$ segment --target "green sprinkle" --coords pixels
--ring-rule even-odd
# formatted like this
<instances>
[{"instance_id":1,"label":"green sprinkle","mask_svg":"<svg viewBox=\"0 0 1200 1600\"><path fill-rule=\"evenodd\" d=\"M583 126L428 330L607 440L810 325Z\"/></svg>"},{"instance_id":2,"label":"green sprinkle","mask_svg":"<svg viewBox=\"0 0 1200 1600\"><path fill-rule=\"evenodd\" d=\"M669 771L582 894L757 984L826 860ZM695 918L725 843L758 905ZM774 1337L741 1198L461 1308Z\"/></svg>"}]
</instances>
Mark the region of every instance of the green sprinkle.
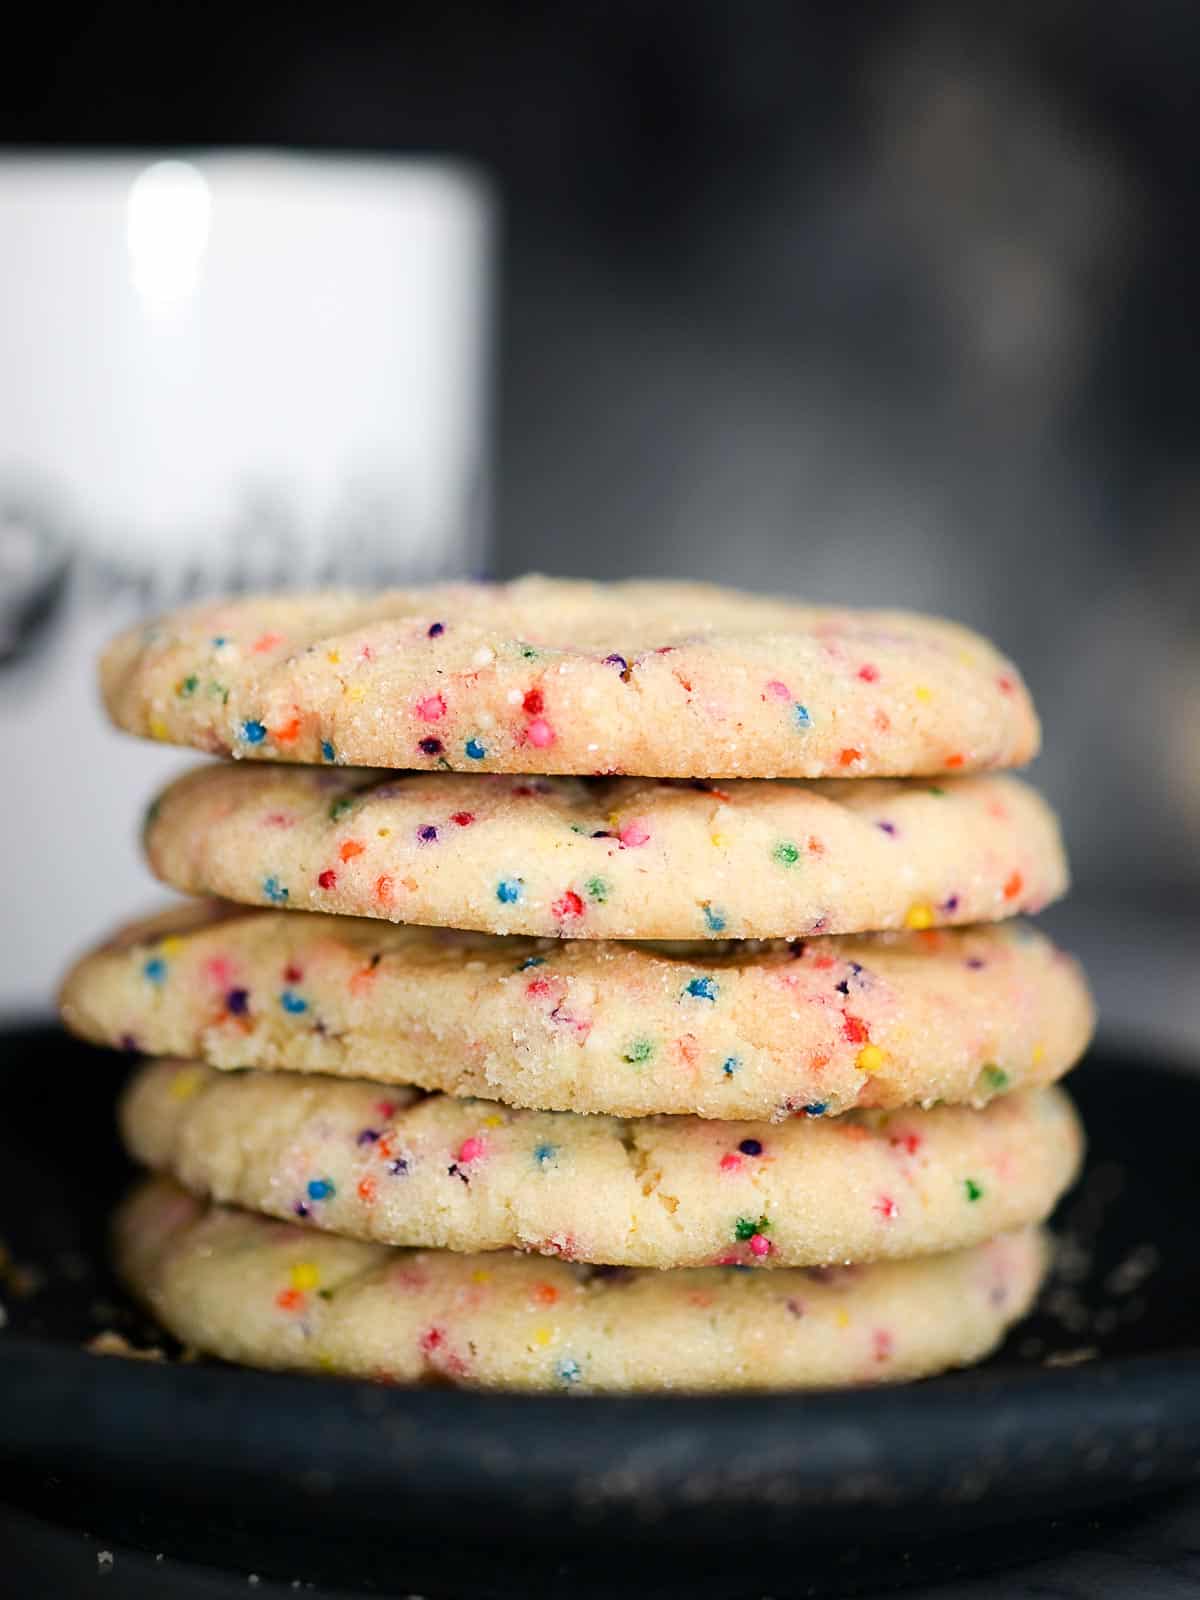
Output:
<instances>
[{"instance_id":1,"label":"green sprinkle","mask_svg":"<svg viewBox=\"0 0 1200 1600\"><path fill-rule=\"evenodd\" d=\"M532 661L538 659L539 652L531 646L526 645L521 648L521 655L526 660Z\"/></svg>"},{"instance_id":2,"label":"green sprinkle","mask_svg":"<svg viewBox=\"0 0 1200 1600\"><path fill-rule=\"evenodd\" d=\"M982 1185L971 1177L964 1180L964 1186L967 1200L972 1203L976 1202L983 1196L984 1192Z\"/></svg>"},{"instance_id":3,"label":"green sprinkle","mask_svg":"<svg viewBox=\"0 0 1200 1600\"><path fill-rule=\"evenodd\" d=\"M769 1219L764 1215L757 1219L741 1217L737 1220L734 1228L735 1238L739 1241L744 1242L759 1234L765 1234L770 1228Z\"/></svg>"},{"instance_id":4,"label":"green sprinkle","mask_svg":"<svg viewBox=\"0 0 1200 1600\"><path fill-rule=\"evenodd\" d=\"M330 820L336 822L353 809L354 802L352 797L342 796L332 803L329 812Z\"/></svg>"},{"instance_id":5,"label":"green sprinkle","mask_svg":"<svg viewBox=\"0 0 1200 1600\"><path fill-rule=\"evenodd\" d=\"M590 899L603 904L607 900L610 890L609 884L602 878L597 876L589 879L585 885L586 892Z\"/></svg>"},{"instance_id":6,"label":"green sprinkle","mask_svg":"<svg viewBox=\"0 0 1200 1600\"><path fill-rule=\"evenodd\" d=\"M198 677L194 674L190 674L180 682L177 688L177 695L180 697L189 697L194 693L198 685Z\"/></svg>"},{"instance_id":7,"label":"green sprinkle","mask_svg":"<svg viewBox=\"0 0 1200 1600\"><path fill-rule=\"evenodd\" d=\"M928 791L931 794L940 797L944 796L946 792L944 788L938 786L930 785Z\"/></svg>"},{"instance_id":8,"label":"green sprinkle","mask_svg":"<svg viewBox=\"0 0 1200 1600\"><path fill-rule=\"evenodd\" d=\"M786 866L793 866L799 861L801 852L796 844L790 841L782 841L773 848L772 859L779 864Z\"/></svg>"},{"instance_id":9,"label":"green sprinkle","mask_svg":"<svg viewBox=\"0 0 1200 1600\"><path fill-rule=\"evenodd\" d=\"M983 1069L983 1075L989 1087L996 1092L1000 1092L1008 1088L1010 1083L1009 1073L992 1064L986 1064Z\"/></svg>"},{"instance_id":10,"label":"green sprinkle","mask_svg":"<svg viewBox=\"0 0 1200 1600\"><path fill-rule=\"evenodd\" d=\"M207 691L210 696L220 698L223 704L227 704L230 692L229 688L215 681L210 681L207 686Z\"/></svg>"},{"instance_id":11,"label":"green sprinkle","mask_svg":"<svg viewBox=\"0 0 1200 1600\"><path fill-rule=\"evenodd\" d=\"M655 1047L652 1039L640 1038L631 1043L622 1058L629 1064L641 1064L651 1059L654 1055Z\"/></svg>"}]
</instances>

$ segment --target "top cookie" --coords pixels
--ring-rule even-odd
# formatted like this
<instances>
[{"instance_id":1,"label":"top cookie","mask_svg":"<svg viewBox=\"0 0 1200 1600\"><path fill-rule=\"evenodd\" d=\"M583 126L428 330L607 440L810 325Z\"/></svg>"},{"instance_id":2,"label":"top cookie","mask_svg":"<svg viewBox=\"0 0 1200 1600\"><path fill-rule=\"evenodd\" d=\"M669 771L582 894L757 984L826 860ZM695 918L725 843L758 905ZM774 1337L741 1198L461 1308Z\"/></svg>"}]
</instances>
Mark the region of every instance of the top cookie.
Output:
<instances>
[{"instance_id":1,"label":"top cookie","mask_svg":"<svg viewBox=\"0 0 1200 1600\"><path fill-rule=\"evenodd\" d=\"M216 753L278 761L471 771L695 777L922 776L1019 765L1037 753L1040 729L1027 691L1016 669L981 637L954 623L905 613L817 607L698 584L639 582L608 585L529 577L504 585L445 585L364 595L336 593L250 598L189 608L118 636L101 658L102 693L111 718L127 731Z\"/></svg>"}]
</instances>

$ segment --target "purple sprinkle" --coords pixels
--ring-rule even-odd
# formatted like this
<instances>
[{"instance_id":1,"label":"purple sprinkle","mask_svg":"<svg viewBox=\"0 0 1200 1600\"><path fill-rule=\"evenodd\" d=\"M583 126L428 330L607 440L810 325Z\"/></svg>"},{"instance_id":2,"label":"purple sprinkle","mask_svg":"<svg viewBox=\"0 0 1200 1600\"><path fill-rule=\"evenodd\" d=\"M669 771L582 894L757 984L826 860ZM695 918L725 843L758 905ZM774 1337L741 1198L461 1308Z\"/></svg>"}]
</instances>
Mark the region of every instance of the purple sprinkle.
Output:
<instances>
[{"instance_id":1,"label":"purple sprinkle","mask_svg":"<svg viewBox=\"0 0 1200 1600\"><path fill-rule=\"evenodd\" d=\"M787 1311L794 1317L798 1319L802 1318L805 1313L803 1303L794 1297L789 1297L785 1303Z\"/></svg>"},{"instance_id":2,"label":"purple sprinkle","mask_svg":"<svg viewBox=\"0 0 1200 1600\"><path fill-rule=\"evenodd\" d=\"M381 1137L379 1131L367 1127L358 1133L356 1143L359 1147L373 1144Z\"/></svg>"},{"instance_id":3,"label":"purple sprinkle","mask_svg":"<svg viewBox=\"0 0 1200 1600\"><path fill-rule=\"evenodd\" d=\"M436 826L427 824L418 828L417 833L418 840L422 843L426 844L436 842L438 838L438 831Z\"/></svg>"},{"instance_id":4,"label":"purple sprinkle","mask_svg":"<svg viewBox=\"0 0 1200 1600\"><path fill-rule=\"evenodd\" d=\"M613 653L604 658L605 664L612 665L618 667L623 673L628 671L628 663L624 657L617 653Z\"/></svg>"},{"instance_id":5,"label":"purple sprinkle","mask_svg":"<svg viewBox=\"0 0 1200 1600\"><path fill-rule=\"evenodd\" d=\"M390 1174L398 1176L408 1173L408 1161L404 1158L397 1158L389 1163L388 1170Z\"/></svg>"},{"instance_id":6,"label":"purple sprinkle","mask_svg":"<svg viewBox=\"0 0 1200 1600\"><path fill-rule=\"evenodd\" d=\"M891 821L877 821L877 827L891 837L895 837L897 832L895 825Z\"/></svg>"},{"instance_id":7,"label":"purple sprinkle","mask_svg":"<svg viewBox=\"0 0 1200 1600\"><path fill-rule=\"evenodd\" d=\"M126 1052L137 1053L140 1048L136 1038L132 1034L126 1033L121 1036L120 1043L120 1048Z\"/></svg>"},{"instance_id":8,"label":"purple sprinkle","mask_svg":"<svg viewBox=\"0 0 1200 1600\"><path fill-rule=\"evenodd\" d=\"M298 1218L306 1219L311 1215L309 1207L302 1201L297 1201L293 1207L294 1213Z\"/></svg>"},{"instance_id":9,"label":"purple sprinkle","mask_svg":"<svg viewBox=\"0 0 1200 1600\"><path fill-rule=\"evenodd\" d=\"M953 913L958 909L959 903L959 896L955 894L950 896L939 908L944 912L949 913Z\"/></svg>"},{"instance_id":10,"label":"purple sprinkle","mask_svg":"<svg viewBox=\"0 0 1200 1600\"><path fill-rule=\"evenodd\" d=\"M616 836L611 831L607 830L595 830L590 836L593 838L607 838Z\"/></svg>"},{"instance_id":11,"label":"purple sprinkle","mask_svg":"<svg viewBox=\"0 0 1200 1600\"><path fill-rule=\"evenodd\" d=\"M419 748L424 755L433 756L443 753L444 748L442 741L435 737L425 737L419 741Z\"/></svg>"},{"instance_id":12,"label":"purple sprinkle","mask_svg":"<svg viewBox=\"0 0 1200 1600\"><path fill-rule=\"evenodd\" d=\"M248 1010L249 991L243 988L236 988L227 992L225 999L226 1008L231 1015L245 1015Z\"/></svg>"},{"instance_id":13,"label":"purple sprinkle","mask_svg":"<svg viewBox=\"0 0 1200 1600\"><path fill-rule=\"evenodd\" d=\"M432 638L440 637L445 632L445 627L443 623L439 622L435 622L427 629L427 637Z\"/></svg>"},{"instance_id":14,"label":"purple sprinkle","mask_svg":"<svg viewBox=\"0 0 1200 1600\"><path fill-rule=\"evenodd\" d=\"M738 1148L741 1153L748 1156L758 1156L762 1154L763 1146L759 1140L751 1138L747 1138L740 1142Z\"/></svg>"},{"instance_id":15,"label":"purple sprinkle","mask_svg":"<svg viewBox=\"0 0 1200 1600\"><path fill-rule=\"evenodd\" d=\"M980 957L972 957L967 959L965 964L969 969L976 970L982 969L986 966L986 962Z\"/></svg>"}]
</instances>

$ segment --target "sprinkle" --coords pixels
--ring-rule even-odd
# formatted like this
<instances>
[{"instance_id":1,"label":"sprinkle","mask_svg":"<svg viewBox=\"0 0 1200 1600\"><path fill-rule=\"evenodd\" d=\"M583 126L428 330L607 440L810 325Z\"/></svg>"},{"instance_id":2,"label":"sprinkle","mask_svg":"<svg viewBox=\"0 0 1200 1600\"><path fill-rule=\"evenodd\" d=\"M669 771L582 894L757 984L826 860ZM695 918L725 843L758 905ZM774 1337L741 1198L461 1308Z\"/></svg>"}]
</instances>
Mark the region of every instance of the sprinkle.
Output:
<instances>
[{"instance_id":1,"label":"sprinkle","mask_svg":"<svg viewBox=\"0 0 1200 1600\"><path fill-rule=\"evenodd\" d=\"M540 1167L544 1167L552 1161L557 1153L557 1146L547 1143L540 1143L535 1148L533 1152L534 1159Z\"/></svg>"},{"instance_id":2,"label":"sprinkle","mask_svg":"<svg viewBox=\"0 0 1200 1600\"><path fill-rule=\"evenodd\" d=\"M1002 1091L1008 1087L1010 1081L1008 1073L994 1064L986 1064L983 1069L983 1074L990 1088L997 1092Z\"/></svg>"},{"instance_id":3,"label":"sprinkle","mask_svg":"<svg viewBox=\"0 0 1200 1600\"><path fill-rule=\"evenodd\" d=\"M232 988L225 994L225 1005L228 1012L232 1015L239 1016L247 1014L249 1003L249 992L244 988Z\"/></svg>"},{"instance_id":4,"label":"sprinkle","mask_svg":"<svg viewBox=\"0 0 1200 1600\"><path fill-rule=\"evenodd\" d=\"M475 819L474 813L467 811L457 811L451 814L451 821L460 827L465 827L471 825Z\"/></svg>"},{"instance_id":5,"label":"sprinkle","mask_svg":"<svg viewBox=\"0 0 1200 1600\"><path fill-rule=\"evenodd\" d=\"M293 1288L288 1288L280 1291L276 1296L276 1304L281 1310L293 1311L302 1309L304 1304L304 1296L297 1290Z\"/></svg>"},{"instance_id":6,"label":"sprinkle","mask_svg":"<svg viewBox=\"0 0 1200 1600\"><path fill-rule=\"evenodd\" d=\"M381 904L386 906L392 903L394 885L392 878L386 874L381 874L375 881L373 891L375 899Z\"/></svg>"},{"instance_id":7,"label":"sprinkle","mask_svg":"<svg viewBox=\"0 0 1200 1600\"><path fill-rule=\"evenodd\" d=\"M153 957L145 962L143 969L143 975L153 983L160 984L165 980L167 973L167 963L159 957Z\"/></svg>"},{"instance_id":8,"label":"sprinkle","mask_svg":"<svg viewBox=\"0 0 1200 1600\"><path fill-rule=\"evenodd\" d=\"M552 745L555 741L556 736L552 727L545 719L539 718L529 724L525 736L528 742L537 748L544 749Z\"/></svg>"},{"instance_id":9,"label":"sprinkle","mask_svg":"<svg viewBox=\"0 0 1200 1600\"><path fill-rule=\"evenodd\" d=\"M443 752L444 746L441 740L434 737L424 737L419 742L418 747L422 753L428 756L436 756Z\"/></svg>"},{"instance_id":10,"label":"sprinkle","mask_svg":"<svg viewBox=\"0 0 1200 1600\"><path fill-rule=\"evenodd\" d=\"M353 809L354 801L352 797L343 795L333 802L329 810L329 820L336 822Z\"/></svg>"},{"instance_id":11,"label":"sprinkle","mask_svg":"<svg viewBox=\"0 0 1200 1600\"><path fill-rule=\"evenodd\" d=\"M624 825L618 832L619 843L624 847L632 848L641 846L648 842L651 836L649 830L641 820L635 819Z\"/></svg>"},{"instance_id":12,"label":"sprinkle","mask_svg":"<svg viewBox=\"0 0 1200 1600\"><path fill-rule=\"evenodd\" d=\"M332 869L325 869L318 876L317 882L319 887L324 890L329 890L335 887L337 879L336 872Z\"/></svg>"},{"instance_id":13,"label":"sprinkle","mask_svg":"<svg viewBox=\"0 0 1200 1600\"><path fill-rule=\"evenodd\" d=\"M738 1148L741 1153L748 1156L758 1156L762 1154L763 1146L759 1140L751 1138L747 1138L740 1142Z\"/></svg>"},{"instance_id":14,"label":"sprinkle","mask_svg":"<svg viewBox=\"0 0 1200 1600\"><path fill-rule=\"evenodd\" d=\"M630 1064L641 1064L651 1059L656 1051L652 1040L645 1038L640 1038L631 1043L623 1055L623 1060Z\"/></svg>"},{"instance_id":15,"label":"sprinkle","mask_svg":"<svg viewBox=\"0 0 1200 1600\"><path fill-rule=\"evenodd\" d=\"M252 719L243 722L241 728L242 739L249 744L256 745L260 743L265 739L267 731L265 724L260 721Z\"/></svg>"},{"instance_id":16,"label":"sprinkle","mask_svg":"<svg viewBox=\"0 0 1200 1600\"><path fill-rule=\"evenodd\" d=\"M519 879L501 879L496 888L496 897L501 903L510 904L521 899L523 880Z\"/></svg>"},{"instance_id":17,"label":"sprinkle","mask_svg":"<svg viewBox=\"0 0 1200 1600\"><path fill-rule=\"evenodd\" d=\"M622 674L628 673L629 669L628 662L624 657L617 653L612 653L604 658L604 664L610 665L618 667Z\"/></svg>"},{"instance_id":18,"label":"sprinkle","mask_svg":"<svg viewBox=\"0 0 1200 1600\"><path fill-rule=\"evenodd\" d=\"M878 681L879 677L879 673L878 668L871 664L864 664L858 671L857 677L864 682L872 683Z\"/></svg>"},{"instance_id":19,"label":"sprinkle","mask_svg":"<svg viewBox=\"0 0 1200 1600\"><path fill-rule=\"evenodd\" d=\"M487 753L485 746L476 738L472 737L465 742L464 750L468 758L476 761L484 759Z\"/></svg>"},{"instance_id":20,"label":"sprinkle","mask_svg":"<svg viewBox=\"0 0 1200 1600\"><path fill-rule=\"evenodd\" d=\"M445 717L447 708L444 697L440 694L433 694L420 699L417 703L415 709L417 717L421 720L427 722L436 722L441 720Z\"/></svg>"},{"instance_id":21,"label":"sprinkle","mask_svg":"<svg viewBox=\"0 0 1200 1600\"><path fill-rule=\"evenodd\" d=\"M861 1019L850 1014L844 1014L842 1032L848 1042L856 1044L866 1043L869 1039L869 1031L867 1026Z\"/></svg>"},{"instance_id":22,"label":"sprinkle","mask_svg":"<svg viewBox=\"0 0 1200 1600\"><path fill-rule=\"evenodd\" d=\"M307 1292L317 1288L320 1280L320 1275L318 1266L312 1262L302 1261L293 1265L290 1274L290 1280L293 1288L302 1292Z\"/></svg>"},{"instance_id":23,"label":"sprinkle","mask_svg":"<svg viewBox=\"0 0 1200 1600\"><path fill-rule=\"evenodd\" d=\"M610 886L602 877L596 876L586 881L585 890L589 898L599 903L604 903L607 899L610 892Z\"/></svg>"},{"instance_id":24,"label":"sprinkle","mask_svg":"<svg viewBox=\"0 0 1200 1600\"><path fill-rule=\"evenodd\" d=\"M339 849L339 856L342 862L346 863L364 853L365 847L360 840L350 839L343 842Z\"/></svg>"},{"instance_id":25,"label":"sprinkle","mask_svg":"<svg viewBox=\"0 0 1200 1600\"><path fill-rule=\"evenodd\" d=\"M875 824L878 828L890 837L895 837L898 832L893 822L881 820Z\"/></svg>"},{"instance_id":26,"label":"sprinkle","mask_svg":"<svg viewBox=\"0 0 1200 1600\"><path fill-rule=\"evenodd\" d=\"M531 956L518 965L517 971L523 971L540 966L545 964L545 958L538 956Z\"/></svg>"},{"instance_id":27,"label":"sprinkle","mask_svg":"<svg viewBox=\"0 0 1200 1600\"><path fill-rule=\"evenodd\" d=\"M1005 900L1011 900L1018 896L1024 886L1024 882L1021 872L1014 871L1004 884L1003 891Z\"/></svg>"},{"instance_id":28,"label":"sprinkle","mask_svg":"<svg viewBox=\"0 0 1200 1600\"><path fill-rule=\"evenodd\" d=\"M763 1233L757 1232L750 1237L748 1242L750 1250L756 1257L765 1257L771 1254L773 1250L773 1246Z\"/></svg>"},{"instance_id":29,"label":"sprinkle","mask_svg":"<svg viewBox=\"0 0 1200 1600\"><path fill-rule=\"evenodd\" d=\"M534 1330L532 1335L533 1343L540 1347L545 1347L553 1342L555 1335L553 1328L541 1326Z\"/></svg>"},{"instance_id":30,"label":"sprinkle","mask_svg":"<svg viewBox=\"0 0 1200 1600\"><path fill-rule=\"evenodd\" d=\"M882 1050L876 1044L867 1044L858 1053L856 1057L856 1067L867 1075L876 1072L882 1067L885 1058Z\"/></svg>"},{"instance_id":31,"label":"sprinkle","mask_svg":"<svg viewBox=\"0 0 1200 1600\"><path fill-rule=\"evenodd\" d=\"M268 900L275 904L285 904L289 897L289 890L281 885L277 877L270 875L263 881L263 891Z\"/></svg>"},{"instance_id":32,"label":"sprinkle","mask_svg":"<svg viewBox=\"0 0 1200 1600\"><path fill-rule=\"evenodd\" d=\"M556 1369L557 1375L562 1382L568 1385L573 1385L581 1379L581 1369L575 1358L567 1357L559 1361Z\"/></svg>"},{"instance_id":33,"label":"sprinkle","mask_svg":"<svg viewBox=\"0 0 1200 1600\"><path fill-rule=\"evenodd\" d=\"M152 715L149 720L149 731L153 739L164 741L169 740L169 730L165 721L157 715Z\"/></svg>"},{"instance_id":34,"label":"sprinkle","mask_svg":"<svg viewBox=\"0 0 1200 1600\"><path fill-rule=\"evenodd\" d=\"M947 791L942 787L934 785L928 787L928 792L933 795L939 797L944 797Z\"/></svg>"},{"instance_id":35,"label":"sprinkle","mask_svg":"<svg viewBox=\"0 0 1200 1600\"><path fill-rule=\"evenodd\" d=\"M922 931L931 928L934 922L934 913L932 907L927 903L913 903L905 917L905 926L911 930Z\"/></svg>"},{"instance_id":36,"label":"sprinkle","mask_svg":"<svg viewBox=\"0 0 1200 1600\"><path fill-rule=\"evenodd\" d=\"M445 631L445 627L443 623L439 622L435 622L427 629L427 638L434 638L440 637Z\"/></svg>"},{"instance_id":37,"label":"sprinkle","mask_svg":"<svg viewBox=\"0 0 1200 1600\"><path fill-rule=\"evenodd\" d=\"M283 1008L287 1013L295 1015L301 1014L307 1010L307 1000L290 990L284 990L280 996L280 1002Z\"/></svg>"},{"instance_id":38,"label":"sprinkle","mask_svg":"<svg viewBox=\"0 0 1200 1600\"><path fill-rule=\"evenodd\" d=\"M734 1056L730 1056L723 1061L722 1070L724 1075L731 1078L741 1066L740 1058Z\"/></svg>"},{"instance_id":39,"label":"sprinkle","mask_svg":"<svg viewBox=\"0 0 1200 1600\"><path fill-rule=\"evenodd\" d=\"M811 1117L819 1117L825 1115L828 1109L827 1102L820 1101L816 1101L804 1105L802 1109L805 1115Z\"/></svg>"},{"instance_id":40,"label":"sprinkle","mask_svg":"<svg viewBox=\"0 0 1200 1600\"><path fill-rule=\"evenodd\" d=\"M542 692L537 689L531 689L524 694L522 702L522 708L526 714L534 717L540 715L544 709L544 700Z\"/></svg>"},{"instance_id":41,"label":"sprinkle","mask_svg":"<svg viewBox=\"0 0 1200 1600\"><path fill-rule=\"evenodd\" d=\"M878 1198L875 1204L875 1211L885 1220L893 1220L897 1214L898 1208L894 1199L886 1194Z\"/></svg>"},{"instance_id":42,"label":"sprinkle","mask_svg":"<svg viewBox=\"0 0 1200 1600\"><path fill-rule=\"evenodd\" d=\"M177 695L181 697L188 697L193 694L198 684L198 677L194 674L190 674L179 682L176 691Z\"/></svg>"},{"instance_id":43,"label":"sprinkle","mask_svg":"<svg viewBox=\"0 0 1200 1600\"><path fill-rule=\"evenodd\" d=\"M356 1145L362 1147L374 1144L378 1142L381 1136L378 1130L370 1128L365 1128L360 1131L356 1137Z\"/></svg>"},{"instance_id":44,"label":"sprinkle","mask_svg":"<svg viewBox=\"0 0 1200 1600\"><path fill-rule=\"evenodd\" d=\"M734 1236L740 1242L748 1242L767 1233L771 1225L768 1218L764 1215L756 1219L743 1217L736 1220L734 1231Z\"/></svg>"},{"instance_id":45,"label":"sprinkle","mask_svg":"<svg viewBox=\"0 0 1200 1600\"><path fill-rule=\"evenodd\" d=\"M583 900L575 891L568 889L559 899L552 903L551 909L554 916L560 920L582 916L585 908Z\"/></svg>"},{"instance_id":46,"label":"sprinkle","mask_svg":"<svg viewBox=\"0 0 1200 1600\"><path fill-rule=\"evenodd\" d=\"M858 749L853 747L843 748L839 753L838 760L840 766L849 766L860 760L862 756L862 752Z\"/></svg>"},{"instance_id":47,"label":"sprinkle","mask_svg":"<svg viewBox=\"0 0 1200 1600\"><path fill-rule=\"evenodd\" d=\"M336 1192L336 1187L332 1179L326 1178L319 1178L308 1181L306 1192L311 1201L322 1201L333 1197Z\"/></svg>"},{"instance_id":48,"label":"sprinkle","mask_svg":"<svg viewBox=\"0 0 1200 1600\"><path fill-rule=\"evenodd\" d=\"M422 844L429 844L437 841L438 837L438 831L435 825L429 824L420 826L417 830L417 839Z\"/></svg>"},{"instance_id":49,"label":"sprinkle","mask_svg":"<svg viewBox=\"0 0 1200 1600\"><path fill-rule=\"evenodd\" d=\"M780 841L772 851L772 859L779 864L786 866L793 866L799 861L801 852L795 843L788 841Z\"/></svg>"},{"instance_id":50,"label":"sprinkle","mask_svg":"<svg viewBox=\"0 0 1200 1600\"><path fill-rule=\"evenodd\" d=\"M793 705L793 719L798 729L806 730L812 727L812 717L807 707L798 702Z\"/></svg>"},{"instance_id":51,"label":"sprinkle","mask_svg":"<svg viewBox=\"0 0 1200 1600\"><path fill-rule=\"evenodd\" d=\"M984 1192L982 1185L976 1180L968 1177L964 1181L964 1186L967 1202L972 1203L976 1202L983 1196Z\"/></svg>"},{"instance_id":52,"label":"sprinkle","mask_svg":"<svg viewBox=\"0 0 1200 1600\"><path fill-rule=\"evenodd\" d=\"M724 912L716 909L708 902L703 902L702 909L706 926L709 932L718 933L724 931L726 924L726 918Z\"/></svg>"},{"instance_id":53,"label":"sprinkle","mask_svg":"<svg viewBox=\"0 0 1200 1600\"><path fill-rule=\"evenodd\" d=\"M210 645L214 648L218 649L223 647L229 642L226 636L213 636L210 640Z\"/></svg>"},{"instance_id":54,"label":"sprinkle","mask_svg":"<svg viewBox=\"0 0 1200 1600\"><path fill-rule=\"evenodd\" d=\"M964 764L966 758L960 753L954 753L947 756L944 763L945 767L949 770L961 768Z\"/></svg>"},{"instance_id":55,"label":"sprinkle","mask_svg":"<svg viewBox=\"0 0 1200 1600\"><path fill-rule=\"evenodd\" d=\"M199 1069L194 1068L181 1071L175 1074L171 1082L170 1089L171 1097L176 1100L183 1100L189 1098L197 1092L203 1080L203 1072Z\"/></svg>"},{"instance_id":56,"label":"sprinkle","mask_svg":"<svg viewBox=\"0 0 1200 1600\"><path fill-rule=\"evenodd\" d=\"M712 977L704 976L691 979L686 986L684 993L694 998L715 1001L718 994L718 985Z\"/></svg>"},{"instance_id":57,"label":"sprinkle","mask_svg":"<svg viewBox=\"0 0 1200 1600\"><path fill-rule=\"evenodd\" d=\"M335 750L333 744L327 740L322 740L320 747L322 760L327 763L333 763L335 760Z\"/></svg>"},{"instance_id":58,"label":"sprinkle","mask_svg":"<svg viewBox=\"0 0 1200 1600\"><path fill-rule=\"evenodd\" d=\"M929 702L932 698L932 692L927 686L921 685L916 687L914 692L917 699L922 702Z\"/></svg>"},{"instance_id":59,"label":"sprinkle","mask_svg":"<svg viewBox=\"0 0 1200 1600\"><path fill-rule=\"evenodd\" d=\"M474 1135L464 1140L459 1148L456 1159L459 1164L467 1165L478 1159L484 1154L486 1146L485 1141L482 1136Z\"/></svg>"}]
</instances>

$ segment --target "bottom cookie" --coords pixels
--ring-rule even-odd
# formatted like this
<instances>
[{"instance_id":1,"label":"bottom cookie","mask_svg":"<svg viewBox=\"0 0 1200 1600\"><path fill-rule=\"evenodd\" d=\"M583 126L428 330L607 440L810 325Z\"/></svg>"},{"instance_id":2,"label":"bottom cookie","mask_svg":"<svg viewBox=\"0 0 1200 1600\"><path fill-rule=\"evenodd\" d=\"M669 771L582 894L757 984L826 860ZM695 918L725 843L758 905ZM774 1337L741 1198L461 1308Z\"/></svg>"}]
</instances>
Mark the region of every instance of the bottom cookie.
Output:
<instances>
[{"instance_id":1,"label":"bottom cookie","mask_svg":"<svg viewBox=\"0 0 1200 1600\"><path fill-rule=\"evenodd\" d=\"M734 1268L605 1269L500 1252L476 1255L407 1250L349 1240L198 1201L169 1180L153 1179L136 1188L115 1219L115 1251L121 1276L176 1337L208 1353L252 1366L320 1371L394 1382L442 1381L477 1388L581 1391L732 1390L845 1386L916 1378L982 1359L1031 1305L1048 1265L1048 1240L1040 1230L1022 1230L954 1253L852 1268L786 1269L754 1274Z\"/></svg>"}]
</instances>

